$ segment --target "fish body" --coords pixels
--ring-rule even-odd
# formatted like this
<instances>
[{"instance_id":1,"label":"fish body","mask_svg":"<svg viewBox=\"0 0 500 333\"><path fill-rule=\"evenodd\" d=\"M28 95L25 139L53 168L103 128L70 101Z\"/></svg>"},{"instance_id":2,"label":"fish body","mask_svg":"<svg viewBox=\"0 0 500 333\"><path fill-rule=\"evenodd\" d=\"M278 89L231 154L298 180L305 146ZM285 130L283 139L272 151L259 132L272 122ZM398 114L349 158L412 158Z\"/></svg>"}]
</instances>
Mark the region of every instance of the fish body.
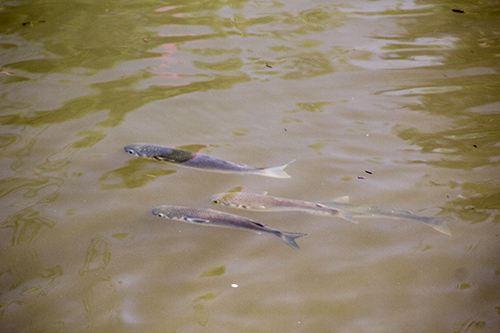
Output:
<instances>
[{"instance_id":1,"label":"fish body","mask_svg":"<svg viewBox=\"0 0 500 333\"><path fill-rule=\"evenodd\" d=\"M301 211L318 215L335 216L339 216L340 212L339 210L326 206L320 203L289 199L270 196L262 194L247 192L228 192L213 195L210 199L212 203L236 208L260 211Z\"/></svg>"},{"instance_id":2,"label":"fish body","mask_svg":"<svg viewBox=\"0 0 500 333\"><path fill-rule=\"evenodd\" d=\"M325 206L342 211L346 211L352 218L361 217L365 217L399 219L421 222L426 224L438 231L447 235L451 235L451 232L446 222L452 219L449 217L430 217L418 215L408 211L376 206L364 206L335 201L330 201L328 202L320 202Z\"/></svg>"},{"instance_id":3,"label":"fish body","mask_svg":"<svg viewBox=\"0 0 500 333\"><path fill-rule=\"evenodd\" d=\"M144 157L150 157L160 161L164 161L179 164L183 166L219 172L234 173L241 173L254 174L277 178L291 178L284 170L292 161L288 163L272 167L264 168L257 168L242 164L231 162L208 156L203 154L191 152L186 150L157 145L138 143L124 147L125 151L135 156Z\"/></svg>"},{"instance_id":4,"label":"fish body","mask_svg":"<svg viewBox=\"0 0 500 333\"><path fill-rule=\"evenodd\" d=\"M163 205L157 207L152 210L152 214L163 218L202 225L223 227L232 228L238 228L258 232L265 232L276 236L280 238L288 245L297 250L300 249L294 239L307 235L304 233L298 233L284 232L270 227L266 225L241 216L225 213L210 209L178 206Z\"/></svg>"}]
</instances>

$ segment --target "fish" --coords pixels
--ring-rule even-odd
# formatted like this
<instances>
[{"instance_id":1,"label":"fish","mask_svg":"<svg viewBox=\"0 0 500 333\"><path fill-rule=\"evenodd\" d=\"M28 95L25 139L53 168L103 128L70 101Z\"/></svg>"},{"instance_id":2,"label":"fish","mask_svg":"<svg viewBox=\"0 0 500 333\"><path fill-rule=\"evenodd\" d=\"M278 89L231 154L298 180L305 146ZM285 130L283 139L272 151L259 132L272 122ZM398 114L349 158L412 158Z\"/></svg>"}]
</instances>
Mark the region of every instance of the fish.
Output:
<instances>
[{"instance_id":1,"label":"fish","mask_svg":"<svg viewBox=\"0 0 500 333\"><path fill-rule=\"evenodd\" d=\"M153 215L163 218L202 225L223 227L232 228L236 228L271 234L277 236L293 249L300 250L300 248L295 241L296 238L308 235L303 233L284 232L270 227L264 224L242 216L222 212L210 209L167 205L161 205L151 210Z\"/></svg>"},{"instance_id":2,"label":"fish","mask_svg":"<svg viewBox=\"0 0 500 333\"><path fill-rule=\"evenodd\" d=\"M378 217L396 219L402 219L421 222L446 235L451 235L451 231L446 223L452 219L449 217L430 217L417 215L408 211L376 206L368 206L356 205L347 203L349 197L344 197L331 201L312 202L288 199L268 196L266 192L262 194L247 192L231 191L213 195L210 199L212 203L236 208L260 211L300 211L320 215L339 217L354 223L360 223L355 218L362 217Z\"/></svg>"},{"instance_id":3,"label":"fish","mask_svg":"<svg viewBox=\"0 0 500 333\"><path fill-rule=\"evenodd\" d=\"M160 161L164 161L179 164L183 166L218 172L254 174L264 176L278 178L290 178L290 175L283 170L295 160L280 165L264 168L257 168L243 164L231 162L205 155L200 153L196 153L182 149L150 144L140 143L125 146L124 149L127 153L140 157L150 157Z\"/></svg>"},{"instance_id":4,"label":"fish","mask_svg":"<svg viewBox=\"0 0 500 333\"><path fill-rule=\"evenodd\" d=\"M312 202L290 199L268 196L266 192L262 194L247 192L239 192L232 189L225 193L219 193L211 196L210 201L214 204L220 204L226 206L243 209L258 211L299 211L317 215L328 216L336 216L341 217L353 223L359 223L344 212L327 206L317 202Z\"/></svg>"},{"instance_id":5,"label":"fish","mask_svg":"<svg viewBox=\"0 0 500 333\"><path fill-rule=\"evenodd\" d=\"M448 225L448 222L453 220L453 218L449 216L437 216L433 217L417 215L409 211L377 206L367 206L351 204L347 203L348 197L342 197L339 201L339 199L331 201L321 202L320 203L333 209L336 209L347 212L351 218L361 217L368 218L381 218L400 219L412 221L421 222L429 226L435 230L451 237L451 231Z\"/></svg>"}]
</instances>

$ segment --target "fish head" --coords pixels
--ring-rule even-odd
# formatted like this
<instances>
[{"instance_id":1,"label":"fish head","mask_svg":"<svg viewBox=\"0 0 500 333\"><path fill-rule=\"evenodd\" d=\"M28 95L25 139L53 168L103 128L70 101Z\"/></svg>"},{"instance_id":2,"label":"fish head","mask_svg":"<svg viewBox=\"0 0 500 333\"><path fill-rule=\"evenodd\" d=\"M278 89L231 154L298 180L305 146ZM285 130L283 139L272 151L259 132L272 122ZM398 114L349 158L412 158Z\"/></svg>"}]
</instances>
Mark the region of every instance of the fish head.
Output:
<instances>
[{"instance_id":1,"label":"fish head","mask_svg":"<svg viewBox=\"0 0 500 333\"><path fill-rule=\"evenodd\" d=\"M170 207L171 206L162 205L164 206L159 206L155 208L153 208L151 212L152 212L153 215L164 218L171 218L171 216L169 213L171 212Z\"/></svg>"},{"instance_id":2,"label":"fish head","mask_svg":"<svg viewBox=\"0 0 500 333\"><path fill-rule=\"evenodd\" d=\"M222 199L224 195L224 193L219 193L211 196L210 199L209 199L212 204L223 204L223 200Z\"/></svg>"},{"instance_id":3,"label":"fish head","mask_svg":"<svg viewBox=\"0 0 500 333\"><path fill-rule=\"evenodd\" d=\"M226 193L218 193L220 194L216 194L210 197L210 200L212 204L220 204L226 206L235 206L233 202L230 200L234 199L235 194L233 193L230 194Z\"/></svg>"},{"instance_id":4,"label":"fish head","mask_svg":"<svg viewBox=\"0 0 500 333\"><path fill-rule=\"evenodd\" d=\"M126 145L128 146L124 147L125 152L126 152L132 155L142 157L140 156L144 156L144 152L143 149L146 145L145 144L137 143L136 144Z\"/></svg>"},{"instance_id":5,"label":"fish head","mask_svg":"<svg viewBox=\"0 0 500 333\"><path fill-rule=\"evenodd\" d=\"M231 206L232 204L231 200L235 199L237 196L244 188L243 186L237 186L239 187L235 187L224 193L221 193L215 194L209 198L212 204L221 204L227 206Z\"/></svg>"},{"instance_id":6,"label":"fish head","mask_svg":"<svg viewBox=\"0 0 500 333\"><path fill-rule=\"evenodd\" d=\"M186 219L185 218L189 213L189 208L185 207L166 205L162 205L152 209L152 214L156 216L168 219L174 220L178 220L182 221Z\"/></svg>"},{"instance_id":7,"label":"fish head","mask_svg":"<svg viewBox=\"0 0 500 333\"><path fill-rule=\"evenodd\" d=\"M211 197L211 203L214 204L220 204L229 207L237 208L242 209L256 209L262 208L259 206L254 207L253 205L249 205L239 201L238 198L229 198L223 197L227 194L225 193L220 193L222 194L215 195Z\"/></svg>"}]
</instances>

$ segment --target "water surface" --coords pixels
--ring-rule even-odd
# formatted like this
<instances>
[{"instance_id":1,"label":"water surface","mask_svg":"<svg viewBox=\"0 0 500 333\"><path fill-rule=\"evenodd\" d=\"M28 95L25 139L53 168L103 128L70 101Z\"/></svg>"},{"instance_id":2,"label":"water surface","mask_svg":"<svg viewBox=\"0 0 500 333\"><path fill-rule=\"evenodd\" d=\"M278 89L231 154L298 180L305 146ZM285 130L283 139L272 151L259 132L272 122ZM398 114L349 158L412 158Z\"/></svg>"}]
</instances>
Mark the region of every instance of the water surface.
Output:
<instances>
[{"instance_id":1,"label":"water surface","mask_svg":"<svg viewBox=\"0 0 500 333\"><path fill-rule=\"evenodd\" d=\"M496 331L500 325L499 205L500 201L500 97L498 7L496 2L385 1L183 1L73 2L21 1L0 3L0 125L1 183L0 326L3 331L196 331L299 332ZM352 203L390 207L430 216L452 215L452 236L443 235L425 225L401 220L365 219L358 226L340 219L296 213L245 212L210 206L209 196L237 186L288 198L324 201L348 195ZM136 142L199 147L209 145L204 154L257 167L269 166L297 160L286 169L292 179L212 173L131 157L122 148ZM156 218L149 211L160 204L209 207L243 215L278 229L309 234L297 240L303 250L295 252L275 237L236 230L202 227Z\"/></svg>"}]
</instances>

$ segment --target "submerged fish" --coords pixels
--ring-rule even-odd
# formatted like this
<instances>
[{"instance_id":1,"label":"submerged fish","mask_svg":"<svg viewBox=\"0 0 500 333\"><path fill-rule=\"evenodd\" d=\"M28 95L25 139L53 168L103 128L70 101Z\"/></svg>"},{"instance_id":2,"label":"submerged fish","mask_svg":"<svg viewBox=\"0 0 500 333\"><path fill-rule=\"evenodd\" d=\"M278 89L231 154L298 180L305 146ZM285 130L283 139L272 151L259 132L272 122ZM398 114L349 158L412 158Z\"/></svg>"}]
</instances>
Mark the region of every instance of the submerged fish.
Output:
<instances>
[{"instance_id":1,"label":"submerged fish","mask_svg":"<svg viewBox=\"0 0 500 333\"><path fill-rule=\"evenodd\" d=\"M219 172L255 174L265 176L279 178L291 178L284 170L292 161L288 163L272 167L264 168L257 168L242 164L235 163L223 160L198 153L196 153L181 149L149 144L137 143L124 147L125 151L133 155L141 157L151 157L157 160L180 164L184 166Z\"/></svg>"},{"instance_id":2,"label":"submerged fish","mask_svg":"<svg viewBox=\"0 0 500 333\"><path fill-rule=\"evenodd\" d=\"M338 201L330 201L328 202L319 202L322 204L333 209L337 209L347 212L351 218L360 217L366 217L398 219L402 219L424 223L436 230L447 235L451 235L451 232L446 222L452 220L452 218L447 216L441 217L430 217L418 215L408 211L376 206L368 206L356 205Z\"/></svg>"},{"instance_id":3,"label":"submerged fish","mask_svg":"<svg viewBox=\"0 0 500 333\"><path fill-rule=\"evenodd\" d=\"M204 225L244 229L259 232L265 232L276 236L280 238L288 245L297 250L300 249L294 239L307 235L304 233L299 233L283 232L269 227L264 224L257 222L245 217L221 212L210 209L163 205L153 209L152 213L157 216L168 219Z\"/></svg>"},{"instance_id":4,"label":"submerged fish","mask_svg":"<svg viewBox=\"0 0 500 333\"><path fill-rule=\"evenodd\" d=\"M387 208L375 206L365 206L349 204L341 201L349 197L344 197L336 201L322 202L309 202L273 197L261 194L246 192L234 192L230 191L223 194L217 194L211 197L212 203L221 204L232 207L251 210L284 211L297 210L315 214L337 216L354 223L358 223L355 217L382 217L396 219L403 219L422 222L430 226L436 230L445 234L452 235L446 223L449 217L429 217L416 215L408 211Z\"/></svg>"},{"instance_id":5,"label":"submerged fish","mask_svg":"<svg viewBox=\"0 0 500 333\"><path fill-rule=\"evenodd\" d=\"M214 204L221 204L226 206L250 210L283 211L301 211L317 215L330 216L338 216L357 224L359 222L352 219L341 211L316 202L312 202L290 199L268 196L266 193L262 194L246 192L237 192L230 190L230 191L213 195L209 200Z\"/></svg>"}]
</instances>

